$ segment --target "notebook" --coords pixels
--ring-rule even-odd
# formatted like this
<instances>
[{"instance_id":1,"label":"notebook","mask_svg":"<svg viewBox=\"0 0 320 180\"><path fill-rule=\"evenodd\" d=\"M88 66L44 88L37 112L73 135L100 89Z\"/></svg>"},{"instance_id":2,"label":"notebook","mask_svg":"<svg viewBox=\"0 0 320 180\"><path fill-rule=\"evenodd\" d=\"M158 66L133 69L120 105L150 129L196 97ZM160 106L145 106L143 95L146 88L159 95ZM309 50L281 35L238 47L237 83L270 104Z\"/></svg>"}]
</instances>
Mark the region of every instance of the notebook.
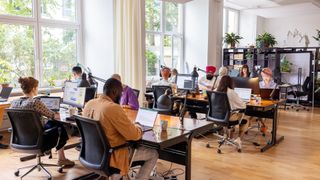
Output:
<instances>
[{"instance_id":1,"label":"notebook","mask_svg":"<svg viewBox=\"0 0 320 180\"><path fill-rule=\"evenodd\" d=\"M139 108L137 116L135 122L139 123L141 125L143 132L149 131L152 130L156 120L158 112L154 110L151 109Z\"/></svg>"},{"instance_id":2,"label":"notebook","mask_svg":"<svg viewBox=\"0 0 320 180\"><path fill-rule=\"evenodd\" d=\"M0 102L6 102L8 99L10 95L13 88L11 87L3 87L0 93Z\"/></svg>"},{"instance_id":3,"label":"notebook","mask_svg":"<svg viewBox=\"0 0 320 180\"><path fill-rule=\"evenodd\" d=\"M41 102L45 104L48 108L49 109L53 111L58 112L60 109L61 98L60 97L56 97L44 96L46 97L41 97L39 98Z\"/></svg>"},{"instance_id":4,"label":"notebook","mask_svg":"<svg viewBox=\"0 0 320 180\"><path fill-rule=\"evenodd\" d=\"M234 90L244 102L249 102L251 98L251 95L252 89L248 88L234 88Z\"/></svg>"}]
</instances>

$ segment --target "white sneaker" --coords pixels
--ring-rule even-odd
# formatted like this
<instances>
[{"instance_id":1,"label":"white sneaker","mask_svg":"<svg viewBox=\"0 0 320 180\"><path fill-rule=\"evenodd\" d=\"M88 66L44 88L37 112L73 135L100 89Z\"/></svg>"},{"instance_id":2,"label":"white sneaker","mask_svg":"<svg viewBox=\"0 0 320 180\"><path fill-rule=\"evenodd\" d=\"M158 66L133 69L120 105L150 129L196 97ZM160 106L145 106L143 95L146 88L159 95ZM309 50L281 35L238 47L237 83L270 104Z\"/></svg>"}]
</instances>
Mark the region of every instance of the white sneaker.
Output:
<instances>
[{"instance_id":1,"label":"white sneaker","mask_svg":"<svg viewBox=\"0 0 320 180\"><path fill-rule=\"evenodd\" d=\"M237 138L233 141L238 145L238 149L242 149L242 142L240 138L240 137Z\"/></svg>"}]
</instances>

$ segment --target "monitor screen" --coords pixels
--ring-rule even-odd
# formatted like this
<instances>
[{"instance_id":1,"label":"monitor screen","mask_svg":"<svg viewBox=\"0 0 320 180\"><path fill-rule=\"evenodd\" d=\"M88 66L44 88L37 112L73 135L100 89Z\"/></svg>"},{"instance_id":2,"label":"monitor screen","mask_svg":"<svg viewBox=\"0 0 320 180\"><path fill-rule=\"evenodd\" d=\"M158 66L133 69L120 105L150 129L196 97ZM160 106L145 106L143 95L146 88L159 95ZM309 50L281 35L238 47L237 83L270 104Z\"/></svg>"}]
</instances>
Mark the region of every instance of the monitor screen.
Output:
<instances>
[{"instance_id":1,"label":"monitor screen","mask_svg":"<svg viewBox=\"0 0 320 180\"><path fill-rule=\"evenodd\" d=\"M70 105L75 107L82 108L84 107L86 91L86 88L82 87L70 87L66 86L64 89L63 99L63 103L66 104Z\"/></svg>"},{"instance_id":2,"label":"monitor screen","mask_svg":"<svg viewBox=\"0 0 320 180\"><path fill-rule=\"evenodd\" d=\"M194 86L194 82L192 76L189 74L178 74L176 80L176 84L178 89L191 90L195 89L193 88Z\"/></svg>"},{"instance_id":3,"label":"monitor screen","mask_svg":"<svg viewBox=\"0 0 320 180\"><path fill-rule=\"evenodd\" d=\"M78 87L78 83L76 82L67 81L66 83L65 81L65 86L63 87L68 88L77 88Z\"/></svg>"},{"instance_id":4,"label":"monitor screen","mask_svg":"<svg viewBox=\"0 0 320 180\"><path fill-rule=\"evenodd\" d=\"M251 95L252 89L248 88L234 88L234 90L244 102L249 102L251 98Z\"/></svg>"},{"instance_id":5,"label":"monitor screen","mask_svg":"<svg viewBox=\"0 0 320 180\"><path fill-rule=\"evenodd\" d=\"M59 97L40 97L40 101L45 104L48 108L49 109L53 111L59 111L60 107L61 98Z\"/></svg>"}]
</instances>

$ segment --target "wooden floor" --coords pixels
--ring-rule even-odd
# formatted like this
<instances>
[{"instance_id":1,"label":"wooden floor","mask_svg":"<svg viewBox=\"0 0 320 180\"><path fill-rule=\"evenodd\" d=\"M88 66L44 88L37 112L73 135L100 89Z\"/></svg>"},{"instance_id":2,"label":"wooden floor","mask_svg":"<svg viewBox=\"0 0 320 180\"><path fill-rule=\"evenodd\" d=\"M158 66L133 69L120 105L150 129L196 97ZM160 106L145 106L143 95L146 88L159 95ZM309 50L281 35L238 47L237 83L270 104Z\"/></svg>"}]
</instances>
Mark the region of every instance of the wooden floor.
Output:
<instances>
[{"instance_id":1,"label":"wooden floor","mask_svg":"<svg viewBox=\"0 0 320 180\"><path fill-rule=\"evenodd\" d=\"M262 153L250 142L258 140L263 143L265 141L259 135L255 138L255 132L251 131L246 137L247 141L243 143L243 152L239 153L231 147L225 146L222 150L222 154L216 154L216 139L212 135L209 139L214 141L213 148L206 148L206 139L194 139L192 146L192 179L197 180L207 180L256 179L320 179L320 109L316 109L310 112L280 111L278 134L285 137L283 142L263 153ZM0 180L17 179L13 174L16 168L19 167L34 164L35 160L20 163L19 158L24 154L16 153L9 149L5 150L0 149ZM59 174L53 167L48 170L52 172L54 179L71 179L87 172L81 165L78 160L78 152L73 149L66 151L68 158L76 161L76 167L64 170L64 174ZM167 171L171 163L159 160L156 168L159 173ZM46 179L43 173L34 172L24 179ZM56 154L54 154L54 158L50 160L43 158L45 162L56 163ZM9 134L6 134L5 139L1 142L9 143ZM173 168L184 168L181 166L173 165ZM177 179L184 179L182 175ZM177 169L176 173L182 172ZM76 137L71 140L77 140Z\"/></svg>"}]
</instances>

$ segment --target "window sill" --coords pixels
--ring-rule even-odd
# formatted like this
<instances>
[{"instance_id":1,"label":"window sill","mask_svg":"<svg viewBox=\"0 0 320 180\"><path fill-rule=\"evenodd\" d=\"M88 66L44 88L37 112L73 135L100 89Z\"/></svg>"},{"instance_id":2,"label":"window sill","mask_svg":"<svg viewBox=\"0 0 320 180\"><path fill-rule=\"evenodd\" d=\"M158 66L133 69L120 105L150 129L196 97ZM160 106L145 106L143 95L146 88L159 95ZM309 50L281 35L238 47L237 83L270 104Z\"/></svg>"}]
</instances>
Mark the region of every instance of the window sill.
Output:
<instances>
[{"instance_id":1,"label":"window sill","mask_svg":"<svg viewBox=\"0 0 320 180\"><path fill-rule=\"evenodd\" d=\"M51 93L57 93L62 92L62 87L56 87L52 88L40 88L38 91L38 95L46 95L48 91ZM22 96L24 95L21 89L19 88L16 89L15 88L11 94L11 97Z\"/></svg>"}]
</instances>

